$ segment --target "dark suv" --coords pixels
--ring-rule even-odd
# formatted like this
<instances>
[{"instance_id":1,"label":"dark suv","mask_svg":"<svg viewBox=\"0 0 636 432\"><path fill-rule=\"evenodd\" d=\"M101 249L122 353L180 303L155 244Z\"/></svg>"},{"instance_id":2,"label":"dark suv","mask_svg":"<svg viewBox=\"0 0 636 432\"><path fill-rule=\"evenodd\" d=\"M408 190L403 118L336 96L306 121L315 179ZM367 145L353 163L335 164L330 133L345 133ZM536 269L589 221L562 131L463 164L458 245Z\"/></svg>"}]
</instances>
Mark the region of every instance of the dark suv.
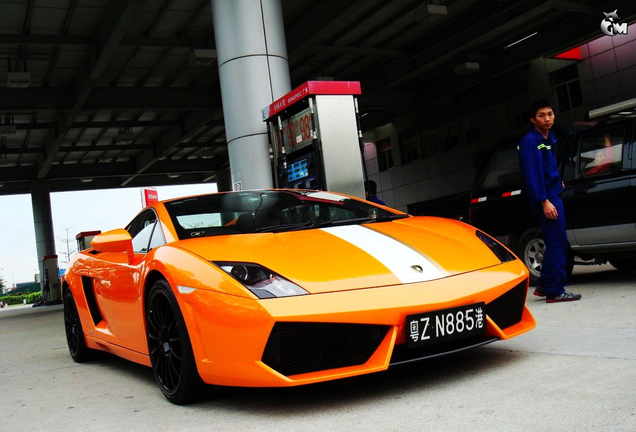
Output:
<instances>
[{"instance_id":1,"label":"dark suv","mask_svg":"<svg viewBox=\"0 0 636 432\"><path fill-rule=\"evenodd\" d=\"M619 104L589 112L590 120L600 120L595 126L569 134L559 139L556 154L562 178L566 187L562 195L565 208L567 233L569 244L568 269L569 275L577 256L580 260L598 263L609 262L618 269L633 269L636 265L636 98ZM471 193L470 223L493 236L505 244L521 258L531 272L531 283L535 283L540 274L545 249L540 230L523 195L516 147L519 140L512 140L507 144L496 149L483 169L477 177Z\"/></svg>"}]
</instances>

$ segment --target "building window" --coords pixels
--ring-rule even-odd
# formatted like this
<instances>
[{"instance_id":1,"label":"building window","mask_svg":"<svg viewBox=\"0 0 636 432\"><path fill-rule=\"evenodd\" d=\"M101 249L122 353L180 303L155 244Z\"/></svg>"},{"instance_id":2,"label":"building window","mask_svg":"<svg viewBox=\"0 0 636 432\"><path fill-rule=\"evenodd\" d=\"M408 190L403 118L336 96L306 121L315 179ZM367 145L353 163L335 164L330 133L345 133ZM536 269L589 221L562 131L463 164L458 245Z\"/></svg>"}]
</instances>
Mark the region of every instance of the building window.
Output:
<instances>
[{"instance_id":1,"label":"building window","mask_svg":"<svg viewBox=\"0 0 636 432\"><path fill-rule=\"evenodd\" d=\"M439 153L440 149L439 148L439 138L437 132L433 133L421 138L421 145L423 158Z\"/></svg>"},{"instance_id":2,"label":"building window","mask_svg":"<svg viewBox=\"0 0 636 432\"><path fill-rule=\"evenodd\" d=\"M418 137L409 141L401 141L400 147L402 164L407 164L421 158L420 141Z\"/></svg>"},{"instance_id":3,"label":"building window","mask_svg":"<svg viewBox=\"0 0 636 432\"><path fill-rule=\"evenodd\" d=\"M391 141L390 139L386 139L376 143L377 148L379 169L381 171L385 171L394 166Z\"/></svg>"},{"instance_id":4,"label":"building window","mask_svg":"<svg viewBox=\"0 0 636 432\"><path fill-rule=\"evenodd\" d=\"M480 118L474 118L470 120L469 129L465 133L465 143L468 145L478 142L482 139L482 132L481 127L482 123Z\"/></svg>"},{"instance_id":5,"label":"building window","mask_svg":"<svg viewBox=\"0 0 636 432\"><path fill-rule=\"evenodd\" d=\"M442 141L442 152L446 152L460 145L460 141L459 128L453 125L446 128L442 129L441 133L443 138Z\"/></svg>"},{"instance_id":6,"label":"building window","mask_svg":"<svg viewBox=\"0 0 636 432\"><path fill-rule=\"evenodd\" d=\"M572 64L549 74L554 90L556 102L559 112L565 112L583 105L583 101L577 66L576 64Z\"/></svg>"}]
</instances>

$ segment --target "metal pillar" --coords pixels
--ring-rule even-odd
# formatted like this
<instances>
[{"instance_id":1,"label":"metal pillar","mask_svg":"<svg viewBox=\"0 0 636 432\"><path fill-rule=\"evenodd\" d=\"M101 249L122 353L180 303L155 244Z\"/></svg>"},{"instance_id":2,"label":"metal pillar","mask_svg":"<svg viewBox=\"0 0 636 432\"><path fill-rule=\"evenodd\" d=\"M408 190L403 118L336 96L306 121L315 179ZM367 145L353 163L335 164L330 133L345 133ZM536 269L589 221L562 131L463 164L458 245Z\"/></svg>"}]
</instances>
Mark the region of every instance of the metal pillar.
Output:
<instances>
[{"instance_id":1,"label":"metal pillar","mask_svg":"<svg viewBox=\"0 0 636 432\"><path fill-rule=\"evenodd\" d=\"M280 0L211 0L225 124L233 189L269 188L273 186L269 153L269 147L266 125L262 120L261 109L291 90L282 12Z\"/></svg>"},{"instance_id":2,"label":"metal pillar","mask_svg":"<svg viewBox=\"0 0 636 432\"><path fill-rule=\"evenodd\" d=\"M44 295L44 285L47 278L49 283L46 304L55 304L61 302L60 285L57 276L57 259L49 259L49 278L46 277L43 259L46 257L52 257L56 256L55 242L51 208L50 195L48 185L45 180L33 180L31 183L31 193L36 243L40 275L40 285ZM51 268L54 264L55 269Z\"/></svg>"}]
</instances>

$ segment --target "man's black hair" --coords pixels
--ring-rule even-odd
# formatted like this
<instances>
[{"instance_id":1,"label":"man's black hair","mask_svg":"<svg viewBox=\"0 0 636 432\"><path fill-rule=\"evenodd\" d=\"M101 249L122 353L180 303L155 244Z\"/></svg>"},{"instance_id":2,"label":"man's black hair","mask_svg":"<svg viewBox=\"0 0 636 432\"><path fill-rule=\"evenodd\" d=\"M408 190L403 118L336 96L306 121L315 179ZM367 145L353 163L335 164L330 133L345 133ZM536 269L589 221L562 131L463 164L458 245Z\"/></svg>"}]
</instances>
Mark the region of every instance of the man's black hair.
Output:
<instances>
[{"instance_id":1,"label":"man's black hair","mask_svg":"<svg viewBox=\"0 0 636 432\"><path fill-rule=\"evenodd\" d=\"M530 108L529 113L531 118L535 118L537 113L541 108L545 108L547 107L553 110L554 112L554 107L553 105L549 100L545 99L541 99L539 100L535 100L530 106Z\"/></svg>"},{"instance_id":2,"label":"man's black hair","mask_svg":"<svg viewBox=\"0 0 636 432\"><path fill-rule=\"evenodd\" d=\"M364 182L365 188L371 197L372 196L377 194L377 186L376 182L372 180L369 180Z\"/></svg>"}]
</instances>

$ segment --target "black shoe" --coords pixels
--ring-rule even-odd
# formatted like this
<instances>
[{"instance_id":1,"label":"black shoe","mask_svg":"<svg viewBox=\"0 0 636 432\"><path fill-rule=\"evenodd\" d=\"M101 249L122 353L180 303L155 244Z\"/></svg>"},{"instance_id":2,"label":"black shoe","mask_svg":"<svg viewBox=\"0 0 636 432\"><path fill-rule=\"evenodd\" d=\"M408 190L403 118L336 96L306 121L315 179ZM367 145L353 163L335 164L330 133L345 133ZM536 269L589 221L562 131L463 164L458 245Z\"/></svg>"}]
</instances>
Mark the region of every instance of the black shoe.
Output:
<instances>
[{"instance_id":1,"label":"black shoe","mask_svg":"<svg viewBox=\"0 0 636 432\"><path fill-rule=\"evenodd\" d=\"M546 295L543 286L537 285L534 290L533 295L540 297L545 297Z\"/></svg>"},{"instance_id":2,"label":"black shoe","mask_svg":"<svg viewBox=\"0 0 636 432\"><path fill-rule=\"evenodd\" d=\"M546 303L564 302L573 301L577 301L581 299L583 297L579 294L575 294L570 292L565 291L562 294L555 298L550 299L546 299Z\"/></svg>"}]
</instances>

